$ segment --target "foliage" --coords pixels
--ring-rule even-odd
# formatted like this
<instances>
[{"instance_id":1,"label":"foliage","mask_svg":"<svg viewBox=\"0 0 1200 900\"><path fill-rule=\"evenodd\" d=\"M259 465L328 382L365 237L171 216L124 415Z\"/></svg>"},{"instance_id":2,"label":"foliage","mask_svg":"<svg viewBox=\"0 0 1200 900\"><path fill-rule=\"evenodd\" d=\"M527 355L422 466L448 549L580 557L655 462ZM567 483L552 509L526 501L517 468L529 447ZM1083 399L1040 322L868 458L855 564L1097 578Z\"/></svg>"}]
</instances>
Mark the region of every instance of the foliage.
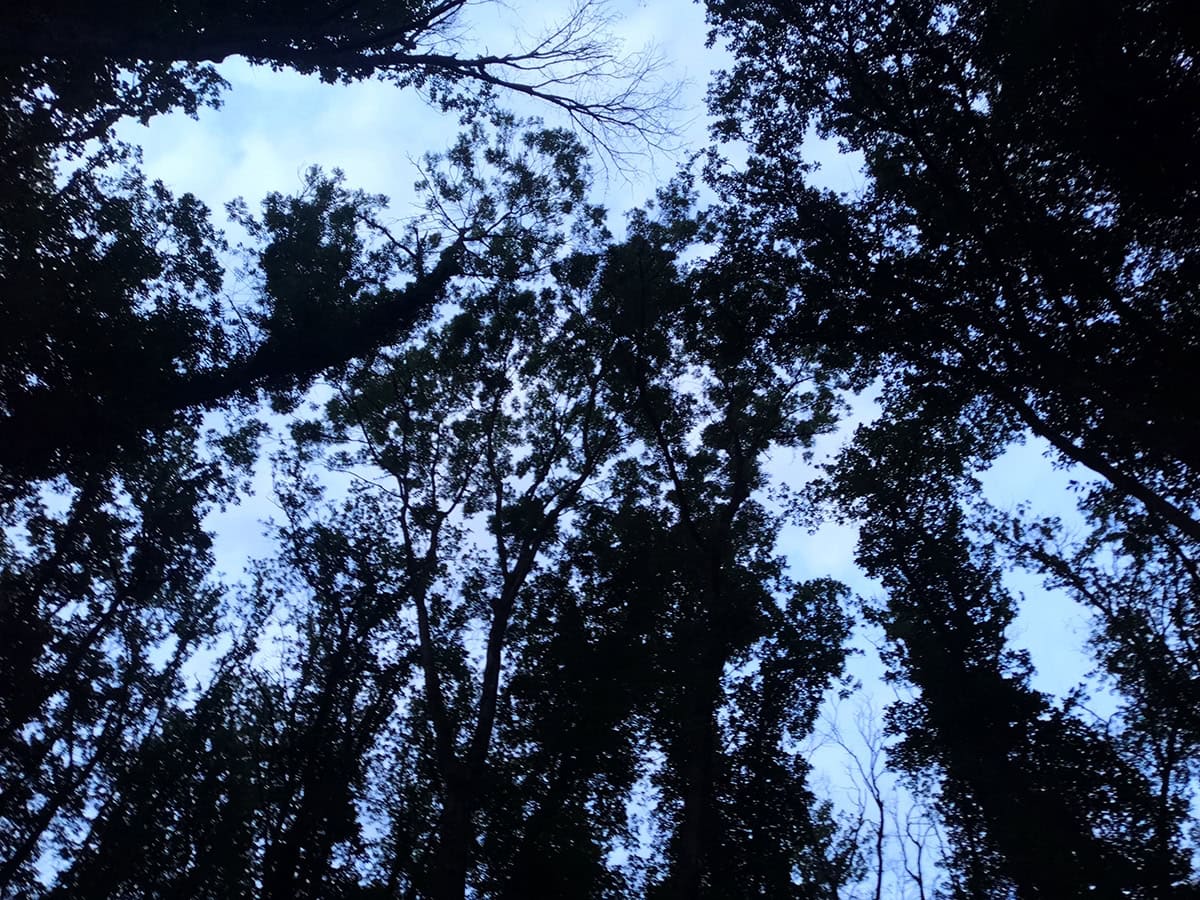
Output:
<instances>
[{"instance_id":1,"label":"foliage","mask_svg":"<svg viewBox=\"0 0 1200 900\"><path fill-rule=\"evenodd\" d=\"M622 62L589 3L528 48L473 56L454 30L464 3L134 4L100 11L61 1L0 12L0 634L0 895L18 897L665 898L883 898L887 847L899 848L897 897L1195 897L1191 811L1199 762L1195 409L1180 381L1196 354L1196 35L1182 3L729 2L709 0L713 39L727 41L736 61L710 93L719 138L745 141L750 158L736 169L712 150L705 173L719 200L702 208L692 175L679 174L613 238L579 136L498 111L494 91L512 90L556 105L593 141L621 128L660 138L651 58ZM461 139L420 167L425 215L400 232L381 198L351 188L340 171L309 170L300 191L227 206L248 239L239 256L251 299L234 307L222 290L231 251L201 202L142 176L136 150L112 139L115 122L218 105L226 87L213 64L231 56L340 83L375 77L421 91L462 116ZM841 817L806 752L831 691L850 692L846 660L861 633L877 634L896 698L857 766L873 810ZM1034 688L1034 660L1013 646L1020 603L1007 577L1033 570L1090 615L1094 659L1117 712L1099 720L1083 687L1060 698ZM1087 529L988 505L979 474L1029 434L1103 480L1078 488ZM244 496L266 433L275 436L273 549L235 588L215 577L207 514ZM882 594L854 605L845 586L779 553L789 515L818 525L823 512L859 528L858 563ZM880 402L813 486L779 508L780 459L805 459L836 426L846 393L872 388ZM856 197L821 190L804 145L815 134L861 156L867 184ZM916 835L880 786L884 760L931 818ZM605 97L586 87L623 64L627 78Z\"/></svg>"},{"instance_id":2,"label":"foliage","mask_svg":"<svg viewBox=\"0 0 1200 900\"><path fill-rule=\"evenodd\" d=\"M1003 586L995 546L975 539L960 503L975 492L962 476L961 443L955 440L953 422L918 409L907 419L886 419L861 432L840 465L834 489L863 516L859 561L887 590L887 602L870 613L887 635L891 677L908 681L921 691L916 699L891 706L888 725L899 739L892 761L913 776L931 773L940 779L939 809L950 830L954 867L960 878L954 896L1110 896L1167 897L1189 870L1179 844L1179 806L1153 790L1150 780L1120 752L1124 747L1076 713L1072 698L1060 706L1028 685L1032 667L1026 655L1008 649L1006 633L1016 615L1013 600ZM944 436L937 444L926 443L931 435Z\"/></svg>"},{"instance_id":3,"label":"foliage","mask_svg":"<svg viewBox=\"0 0 1200 900\"><path fill-rule=\"evenodd\" d=\"M711 3L713 41L726 40L737 61L715 82L710 96L721 136L747 142L751 157L739 172L715 162L712 170L727 200L751 212L804 297L792 326L860 354L853 373L882 387L883 415L877 427L863 430L838 466L831 500L842 514L861 522L860 562L885 581L889 600L875 615L889 635L894 673L921 689L918 699L892 710L901 767L942 778L942 812L954 829L961 892L1067 897L1087 886L1151 897L1189 891L1182 809L1193 789L1187 639L1196 541L1196 462L1188 443L1196 417L1177 380L1196 360L1194 220L1197 200L1196 35L1183 4L934 2ZM1005 565L1039 570L1093 613L1098 658L1127 702L1105 734L1072 701L1057 710L1028 686L1029 664L1004 650L1015 603L1002 583ZM1094 533L1072 542L1057 522L1011 521L979 505L977 474L1028 433L1045 441L1062 464L1086 466L1104 481L1082 493ZM815 138L833 141L862 160L864 187L853 197L822 191L805 145ZM1045 843L1082 842L1050 859L1009 840L1034 819L1048 823ZM1022 788L1064 804L1058 813L1024 804ZM990 759L986 783L970 768Z\"/></svg>"},{"instance_id":4,"label":"foliage","mask_svg":"<svg viewBox=\"0 0 1200 900\"><path fill-rule=\"evenodd\" d=\"M964 3L896 2L709 4L719 34L728 38L740 62L713 87L723 134L745 138L755 150L741 194L774 220L776 237L802 247L819 242L841 271L826 275L838 288L809 315L833 317L863 351L894 358L914 385L952 386L997 404L995 416L1043 437L1066 459L1089 467L1190 538L1200 538L1194 512L1196 463L1186 441L1196 414L1171 386L1196 354L1194 229L1198 198L1194 153L1200 125L1190 98L1196 91L1195 30L1183 25L1187 4ZM815 200L800 202L806 165L794 156L812 131L862 155L869 185L838 214L821 211Z\"/></svg>"}]
</instances>

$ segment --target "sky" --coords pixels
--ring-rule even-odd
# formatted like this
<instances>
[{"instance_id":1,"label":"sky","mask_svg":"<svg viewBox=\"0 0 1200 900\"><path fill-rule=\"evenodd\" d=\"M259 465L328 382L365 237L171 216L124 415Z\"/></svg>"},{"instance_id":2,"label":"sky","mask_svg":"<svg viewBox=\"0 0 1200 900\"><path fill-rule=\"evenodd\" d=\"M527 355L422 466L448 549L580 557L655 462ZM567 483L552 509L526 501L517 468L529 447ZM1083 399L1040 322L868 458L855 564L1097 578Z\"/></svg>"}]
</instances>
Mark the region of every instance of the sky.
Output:
<instances>
[{"instance_id":1,"label":"sky","mask_svg":"<svg viewBox=\"0 0 1200 900\"><path fill-rule=\"evenodd\" d=\"M399 220L421 212L414 189L422 156L449 148L461 130L457 118L433 107L416 92L371 80L348 85L327 85L314 78L252 66L235 57L218 68L230 86L219 109L202 109L195 120L179 113L157 117L144 126L132 121L120 124L117 136L142 147L144 171L178 193L191 192L208 205L235 244L240 232L227 221L224 205L243 197L253 212L269 192L292 193L302 188L304 173L313 165L344 171L348 187L391 197L389 215ZM638 167L598 174L599 200L611 210L610 227L620 228L625 210L643 205L686 158L686 148L701 148L707 143L704 94L711 70L724 60L719 52L705 50L706 29L702 6L685 0L651 3L616 0L605 5L612 31L628 54L650 49L663 59L663 81L679 86L678 112L671 118L678 131L679 152L657 152L638 161ZM470 6L462 37L464 53L496 52L527 43L570 13L569 4L556 0L515 0L506 4L480 3ZM250 559L269 555L272 546L261 523L272 515L269 465L260 465L255 497L212 518L219 570L236 578ZM541 115L549 126L568 124L550 108L519 97L504 97L504 103L521 116ZM234 277L226 286L236 299L239 288Z\"/></svg>"},{"instance_id":2,"label":"sky","mask_svg":"<svg viewBox=\"0 0 1200 900\"><path fill-rule=\"evenodd\" d=\"M375 81L330 86L310 77L252 67L236 57L218 68L230 85L220 110L203 110L195 122L182 115L158 117L145 127L130 122L122 127L121 135L144 146L146 171L181 191L189 190L218 209L225 201L243 195L252 205L269 190L289 191L299 186L302 173L312 164L345 170L350 185L392 197L398 208L413 200L414 160L450 145L460 128L455 118L427 105L416 92ZM674 117L684 146L704 145L703 96L710 64L718 55L704 51L705 27L700 5L673 0L663 3L610 2L613 29L629 53L653 45L668 62L664 77L682 85L679 116ZM492 52L511 47L569 10L565 3L518 0L503 7L480 5L469 10L479 36L465 40L464 51ZM608 198L614 210L641 204L664 173L669 175L684 154L659 154L643 162L643 171L612 178ZM547 106L513 96L504 105L523 115L542 115L550 125L564 124Z\"/></svg>"},{"instance_id":3,"label":"sky","mask_svg":"<svg viewBox=\"0 0 1200 900\"><path fill-rule=\"evenodd\" d=\"M243 197L253 212L268 192L292 193L302 187L304 173L313 165L345 171L347 186L391 197L390 215L399 220L422 211L413 189L422 155L447 149L461 129L455 117L433 108L415 92L374 81L332 86L288 71L276 72L233 58L218 68L230 86L219 109L202 109L195 120L181 114L156 117L146 127L130 121L119 126L119 137L141 146L146 175L160 179L176 193L192 192L209 206L216 221L236 244L240 231L225 219L224 204ZM711 72L729 60L719 48L705 48L707 32L702 5L684 0L657 2L614 0L606 5L612 30L628 53L650 50L661 57L663 82L679 87L677 110L670 118L678 133L676 151L659 151L633 159L623 170L597 168L599 200L610 210L610 228L619 232L626 211L646 203L692 152L709 144L704 99ZM514 46L569 13L567 3L518 0L505 4L480 4L471 8L464 49L488 52ZM241 569L247 558L270 548L260 537L257 522L271 511L249 502L221 517L218 530L219 565L229 574ZM814 142L811 153L823 161L822 178L834 189L852 191L863 183L854 160L840 156L834 147ZM549 126L566 123L544 104L512 96L503 100L521 115L541 115ZM236 296L239 290L235 276L226 287ZM834 537L842 554L845 536Z\"/></svg>"},{"instance_id":4,"label":"sky","mask_svg":"<svg viewBox=\"0 0 1200 900\"><path fill-rule=\"evenodd\" d=\"M145 171L179 193L190 191L209 204L219 225L225 222L224 203L243 196L253 211L268 191L293 192L301 187L303 174L311 165L343 169L349 186L392 197L391 213L397 220L420 211L415 205L416 160L451 145L459 129L456 119L426 104L416 92L372 81L346 85L323 85L313 78L252 67L235 58L219 67L230 86L220 110L202 110L195 121L179 114L157 118L148 125L124 124L119 135L143 148ZM708 143L704 96L710 72L728 62L720 49L705 49L707 33L702 6L687 0L620 1L609 3L610 27L631 52L651 45L664 62L662 77L678 85L678 150L641 157L636 167L602 177L599 186L617 231L624 211L643 204L688 155ZM1009 583L1026 598L1011 633L1015 646L1030 650L1038 669L1033 686L1062 696L1083 678L1089 666L1082 652L1087 620L1069 600L1044 590L1036 577L1014 574ZM1067 485L1073 473L1056 469L1046 460L1045 447L1034 441L1012 448L983 478L988 497L1003 510L1029 500L1039 512L1075 516ZM853 564L854 528L830 523L813 534L794 526L785 530L780 545L797 577L834 576L865 597L878 597L880 591ZM270 500L269 465L262 465L256 481L257 495L212 519L219 569L236 581L248 560L271 553L263 523L276 512ZM461 36L465 45L483 52L503 49L568 12L565 3L514 0L504 5L480 3L471 8ZM822 163L820 178L834 190L854 192L864 184L856 159L839 155L835 147L814 142L809 151ZM881 709L895 694L881 679L882 668L865 631L857 640L863 652L851 664L873 705ZM818 443L815 464L828 460L856 424L874 415L870 399L859 399L842 430ZM795 456L776 455L771 471L793 485L816 471ZM543 106L513 101L516 113L544 115L549 125L564 124ZM853 722L831 707L832 719L848 732ZM829 763L830 779L837 781L836 763Z\"/></svg>"}]
</instances>

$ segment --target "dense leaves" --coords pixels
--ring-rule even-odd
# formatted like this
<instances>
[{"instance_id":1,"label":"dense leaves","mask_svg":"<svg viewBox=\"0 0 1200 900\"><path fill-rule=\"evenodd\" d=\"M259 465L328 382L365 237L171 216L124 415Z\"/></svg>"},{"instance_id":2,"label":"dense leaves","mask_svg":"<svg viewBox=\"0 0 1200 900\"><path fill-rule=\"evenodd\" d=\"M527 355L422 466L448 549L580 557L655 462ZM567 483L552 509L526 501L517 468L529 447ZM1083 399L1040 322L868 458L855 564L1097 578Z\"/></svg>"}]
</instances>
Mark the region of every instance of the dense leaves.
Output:
<instances>
[{"instance_id":1,"label":"dense leaves","mask_svg":"<svg viewBox=\"0 0 1200 900\"><path fill-rule=\"evenodd\" d=\"M869 611L887 635L891 674L920 688L919 698L892 706L889 725L900 738L893 757L902 770L939 779L938 802L949 831L959 879L953 896L1084 897L1168 897L1189 868L1179 848L1181 809L1169 789L1164 793L1122 753L1120 743L1079 715L1071 698L1061 707L1029 686L1030 663L1026 655L1008 648L1006 635L1015 615L1015 602L1003 586L994 546L974 536L960 502L976 492L962 477L962 434L951 423L917 409L906 420L885 420L861 432L841 463L835 488L863 516L859 561L887 589L887 604Z\"/></svg>"},{"instance_id":2,"label":"dense leaves","mask_svg":"<svg viewBox=\"0 0 1200 900\"><path fill-rule=\"evenodd\" d=\"M895 357L915 383L958 386L998 404L999 412L1048 441L1063 457L1087 466L1195 540L1195 447L1190 444L1196 412L1173 386L1197 356L1195 221L1200 195L1194 152L1200 133L1193 97L1197 90L1196 34L1185 3L942 3L899 0L892 2L709 4L720 34L728 36L741 61L713 89L725 134L746 138L756 152L739 192L775 220L779 240L837 242L838 290L809 315L829 316L847 328L862 351ZM793 155L813 130L862 155L871 182L843 213L854 223L852 233L831 229L796 189L804 164Z\"/></svg>"},{"instance_id":3,"label":"dense leaves","mask_svg":"<svg viewBox=\"0 0 1200 900\"><path fill-rule=\"evenodd\" d=\"M708 154L709 208L685 171L611 235L579 137L498 111L493 90L511 88L564 109L589 136L657 127L643 64L609 98L577 89L617 60L586 3L531 47L474 57L444 43L465 3L135 4L101 10L68 1L12 7L0 18L0 895L13 897L798 898L950 898L1195 898L1194 800L1200 762L1196 409L1183 380L1196 363L1197 35L1183 3L708 2L713 33L735 56L710 92L718 138L745 142L744 165ZM115 122L217 105L226 86L213 65L229 57L343 83L371 77L418 89L462 116L463 136L420 168L425 215L397 227L383 198L354 190L339 171L309 170L300 191L227 206L246 240L232 251L202 203L141 175L137 151L112 139ZM1091 623L1092 681L1060 696L1035 687L1038 660L1019 648L1017 573L1039 575ZM851 694L850 657L874 640L897 696L864 748L836 737L874 810L846 808L817 743L830 696ZM980 473L1032 435L1090 482L1075 485L1081 522L991 504ZM273 449L272 549L233 584L214 574L208 514L243 497L266 462L260 443ZM865 598L780 552L797 521L820 526L823 513L858 528L857 562L880 592ZM856 197L827 192L805 154L812 136L836 140L863 161L866 184ZM870 389L879 402L813 484L794 466L837 427L848 393ZM929 821L918 833L881 788L884 759ZM224 293L226 267L236 264L251 296L235 308Z\"/></svg>"},{"instance_id":4,"label":"dense leaves","mask_svg":"<svg viewBox=\"0 0 1200 900\"><path fill-rule=\"evenodd\" d=\"M792 326L859 353L859 373L880 378L884 418L859 436L835 471L832 502L862 523L860 562L883 581L889 598L873 614L888 636L894 675L920 688L919 700L892 708L897 760L924 793L940 782L941 813L952 830L956 892L968 895L1067 896L1099 890L1122 896L1169 896L1189 878L1183 810L1192 795L1190 636L1193 624L1197 473L1191 440L1197 415L1178 380L1197 361L1195 230L1197 196L1196 34L1183 3L927 3L722 3L708 3L715 39L726 39L738 60L711 90L721 135L747 141L751 156L741 172L717 171L727 198L758 215L759 231L775 244L803 298ZM1043 572L1051 589L1068 591L1094 617L1094 648L1124 706L1098 733L1080 696L1058 709L1028 686L1032 665L1005 648L1018 605L1003 583L1005 566ZM976 475L1029 433L1044 441L1063 464L1082 464L1104 480L1080 492L1091 535L1075 539L1059 520L1000 514L981 500ZM866 181L855 197L823 192L804 146L813 136L833 140L862 159ZM1046 826L1033 847L1017 840L1033 820Z\"/></svg>"}]
</instances>

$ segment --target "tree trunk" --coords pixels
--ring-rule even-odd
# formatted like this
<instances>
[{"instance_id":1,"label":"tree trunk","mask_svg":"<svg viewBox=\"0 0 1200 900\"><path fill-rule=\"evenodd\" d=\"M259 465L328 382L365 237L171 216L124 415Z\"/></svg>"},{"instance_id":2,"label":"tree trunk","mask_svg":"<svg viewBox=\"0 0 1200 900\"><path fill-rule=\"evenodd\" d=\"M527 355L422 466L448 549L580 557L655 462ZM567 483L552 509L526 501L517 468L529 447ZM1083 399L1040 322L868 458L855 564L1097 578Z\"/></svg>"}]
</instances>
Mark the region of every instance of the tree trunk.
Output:
<instances>
[{"instance_id":1,"label":"tree trunk","mask_svg":"<svg viewBox=\"0 0 1200 900\"><path fill-rule=\"evenodd\" d=\"M438 827L439 841L435 853L430 892L431 900L464 900L471 842L470 826L472 809L469 783L448 785L443 804Z\"/></svg>"},{"instance_id":2,"label":"tree trunk","mask_svg":"<svg viewBox=\"0 0 1200 900\"><path fill-rule=\"evenodd\" d=\"M716 715L723 661L708 653L688 694L680 736L682 752L688 754L684 769L682 800L683 808L677 839L677 853L670 878L673 888L668 894L680 900L696 900L704 895L705 878L714 849L713 840L716 831L713 799L718 743Z\"/></svg>"}]
</instances>

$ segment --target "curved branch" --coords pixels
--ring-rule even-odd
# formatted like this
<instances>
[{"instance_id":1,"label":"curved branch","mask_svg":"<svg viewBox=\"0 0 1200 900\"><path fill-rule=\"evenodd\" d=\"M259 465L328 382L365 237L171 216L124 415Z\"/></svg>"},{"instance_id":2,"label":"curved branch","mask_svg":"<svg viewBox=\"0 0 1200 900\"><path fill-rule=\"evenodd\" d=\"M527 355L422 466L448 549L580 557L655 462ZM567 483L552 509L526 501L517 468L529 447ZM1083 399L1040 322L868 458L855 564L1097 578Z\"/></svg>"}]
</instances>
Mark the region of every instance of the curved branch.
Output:
<instances>
[{"instance_id":1,"label":"curved branch","mask_svg":"<svg viewBox=\"0 0 1200 900\"><path fill-rule=\"evenodd\" d=\"M269 338L251 353L221 369L178 378L166 378L133 396L66 396L65 390L29 392L0 419L0 470L28 479L45 478L62 470L62 463L74 458L108 459L120 446L186 412L212 410L236 399L251 399L264 390L288 390L302 386L321 373L364 356L400 338L442 299L451 280L460 273L464 244L460 239L445 250L434 268L401 290L383 292L376 301L352 318L339 314L338 321L325 323L327 329L318 328L302 343Z\"/></svg>"}]
</instances>

